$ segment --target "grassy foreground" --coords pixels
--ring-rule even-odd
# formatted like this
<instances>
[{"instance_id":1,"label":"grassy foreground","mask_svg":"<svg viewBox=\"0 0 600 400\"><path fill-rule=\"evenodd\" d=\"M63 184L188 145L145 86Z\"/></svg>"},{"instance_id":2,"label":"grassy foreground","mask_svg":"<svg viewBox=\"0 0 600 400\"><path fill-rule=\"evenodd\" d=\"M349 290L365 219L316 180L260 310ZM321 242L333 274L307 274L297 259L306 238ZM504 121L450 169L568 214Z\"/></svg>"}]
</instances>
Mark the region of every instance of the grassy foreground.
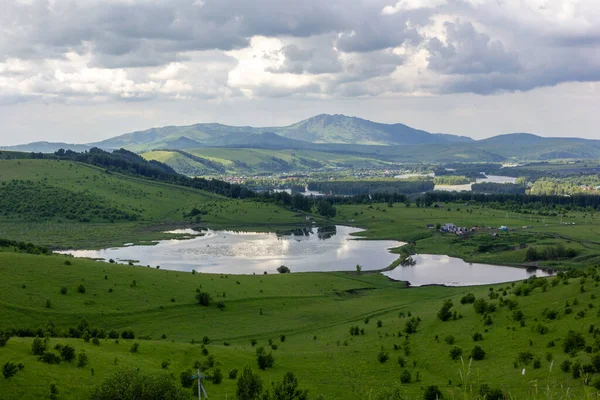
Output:
<instances>
[{"instance_id":1,"label":"grassy foreground","mask_svg":"<svg viewBox=\"0 0 600 400\"><path fill-rule=\"evenodd\" d=\"M466 288L425 287L409 289L378 274L316 273L246 276L194 274L109 264L65 257L23 254L4 248L0 255L0 329L51 327L60 334L79 325L107 331L133 329L136 340L101 339L98 346L80 339L50 338L50 346L71 344L78 351L85 350L91 362L84 368L78 368L75 363L45 364L30 352L33 339L12 337L0 351L0 365L8 361L23 363L25 368L10 379L0 379L2 398L46 399L51 382L56 384L63 399L84 399L92 386L120 367L139 368L144 371L172 373L176 379L197 360L202 364L214 355L215 365L204 372L210 375L218 367L226 377L220 385L206 383L210 399L235 398L235 380L227 379L228 371L250 365L257 371L255 348L262 345L275 355L275 367L259 372L264 382L279 381L286 372L292 371L314 399L320 393L325 399L358 398L385 398L387 391L397 386L407 399L422 399L424 387L437 384L446 398L474 398L484 383L518 399L541 398L595 398L596 390L583 382L595 383L600 375L592 371L575 380L571 371L563 373L558 366L566 360L586 365L600 352L598 313L598 275L560 280L544 285L532 284L529 295L514 295L525 287L522 283ZM449 349L460 346L466 359L476 344L485 349L485 358L468 365L450 358ZM581 333L588 347L567 355L561 346L570 329ZM496 305L497 310L486 315L476 313L473 305L459 302L467 292ZM444 301L450 299L459 318L443 322L436 316ZM211 294L214 303L206 308L195 303L196 288ZM406 334L407 321L419 317L416 333ZM513 310L490 297L514 300ZM411 374L411 382L402 384L399 378L405 369ZM364 328L364 334L350 335L350 327ZM513 316L519 309L525 315L522 325ZM517 361L520 353L532 355L526 362ZM377 358L381 351L390 358L382 364ZM481 332L483 339L474 343L473 334ZM557 311L556 319L549 319L547 310ZM131 353L132 343L139 343L139 352ZM445 341L448 336L455 337L452 346ZM204 336L210 338L210 344L202 346ZM85 285L85 294L78 291L79 285ZM163 360L170 363L166 369L161 368ZM269 339L278 349L269 348ZM223 311L215 305L222 301ZM251 339L258 340L254 348Z\"/></svg>"}]
</instances>

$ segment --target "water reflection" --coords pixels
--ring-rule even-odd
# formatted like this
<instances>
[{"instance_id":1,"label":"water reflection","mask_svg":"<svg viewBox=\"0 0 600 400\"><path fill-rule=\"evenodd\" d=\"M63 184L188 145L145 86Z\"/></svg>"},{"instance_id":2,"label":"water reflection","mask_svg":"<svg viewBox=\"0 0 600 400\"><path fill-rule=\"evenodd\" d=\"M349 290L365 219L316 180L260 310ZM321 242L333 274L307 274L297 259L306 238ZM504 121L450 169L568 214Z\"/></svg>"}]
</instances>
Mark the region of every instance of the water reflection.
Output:
<instances>
[{"instance_id":1,"label":"water reflection","mask_svg":"<svg viewBox=\"0 0 600 400\"><path fill-rule=\"evenodd\" d=\"M553 275L545 271L533 268L520 268L473 263L467 263L458 258L454 258L444 255L413 255L413 259L417 262L415 266L398 267L391 271L384 272L385 275L395 280L406 281L410 282L411 286L421 286L434 284L452 286L466 286L499 283L526 279L533 275L540 277Z\"/></svg>"},{"instance_id":2,"label":"water reflection","mask_svg":"<svg viewBox=\"0 0 600 400\"><path fill-rule=\"evenodd\" d=\"M350 234L360 232L360 229L343 226L331 226L322 228L293 230L283 234L205 230L202 236L196 236L187 240L168 240L160 241L154 246L133 246L100 250L65 251L75 256L114 260L121 263L126 263L130 260L136 260L139 264L153 266L160 265L161 269L187 271L196 270L200 272L249 274L268 272L273 274L280 265L286 265L294 272L319 271L355 270L357 264L363 265L363 270L381 269L389 265L398 257L387 250L404 244L396 241L355 240ZM190 234L189 230L176 233Z\"/></svg>"}]
</instances>

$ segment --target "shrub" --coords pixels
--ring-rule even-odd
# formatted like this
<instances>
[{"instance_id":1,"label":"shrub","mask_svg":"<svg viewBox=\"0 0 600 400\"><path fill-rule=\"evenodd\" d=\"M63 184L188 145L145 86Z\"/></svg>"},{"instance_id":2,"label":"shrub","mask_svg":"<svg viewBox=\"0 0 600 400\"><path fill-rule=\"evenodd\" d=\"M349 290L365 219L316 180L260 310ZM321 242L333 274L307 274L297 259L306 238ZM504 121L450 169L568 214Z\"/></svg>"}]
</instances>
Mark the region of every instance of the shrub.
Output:
<instances>
[{"instance_id":1,"label":"shrub","mask_svg":"<svg viewBox=\"0 0 600 400\"><path fill-rule=\"evenodd\" d=\"M191 387L194 384L195 380L193 377L194 375L193 371L190 369L188 369L180 373L180 378L181 386L187 388Z\"/></svg>"},{"instance_id":2,"label":"shrub","mask_svg":"<svg viewBox=\"0 0 600 400\"><path fill-rule=\"evenodd\" d=\"M250 341L252 346L254 347L257 343L257 340L255 339L251 339L251 341Z\"/></svg>"},{"instance_id":3,"label":"shrub","mask_svg":"<svg viewBox=\"0 0 600 400\"><path fill-rule=\"evenodd\" d=\"M524 365L528 365L534 358L534 357L533 353L529 351L524 351L526 352L520 352L517 357L517 362Z\"/></svg>"},{"instance_id":4,"label":"shrub","mask_svg":"<svg viewBox=\"0 0 600 400\"><path fill-rule=\"evenodd\" d=\"M455 343L455 337L453 335L449 335L444 338L446 339L444 339L447 344L451 345Z\"/></svg>"},{"instance_id":5,"label":"shrub","mask_svg":"<svg viewBox=\"0 0 600 400\"><path fill-rule=\"evenodd\" d=\"M456 360L458 359L462 356L463 352L462 348L456 346L452 348L451 348L449 353L452 360Z\"/></svg>"},{"instance_id":6,"label":"shrub","mask_svg":"<svg viewBox=\"0 0 600 400\"><path fill-rule=\"evenodd\" d=\"M70 362L74 360L76 356L75 353L75 349L70 345L64 345L60 350L60 354L63 361L65 361Z\"/></svg>"},{"instance_id":7,"label":"shrub","mask_svg":"<svg viewBox=\"0 0 600 400\"><path fill-rule=\"evenodd\" d=\"M564 360L560 365L561 372L562 371L566 373L570 371L571 370L572 362L569 360Z\"/></svg>"},{"instance_id":8,"label":"shrub","mask_svg":"<svg viewBox=\"0 0 600 400\"><path fill-rule=\"evenodd\" d=\"M282 274L286 273L290 273L291 272L289 268L287 266L283 265L281 265L281 266L277 268L277 271Z\"/></svg>"},{"instance_id":9,"label":"shrub","mask_svg":"<svg viewBox=\"0 0 600 400\"><path fill-rule=\"evenodd\" d=\"M274 358L271 352L267 354L263 347L259 347L256 351L257 357L257 363L259 367L261 370L265 370L267 368L271 368L274 364Z\"/></svg>"},{"instance_id":10,"label":"shrub","mask_svg":"<svg viewBox=\"0 0 600 400\"><path fill-rule=\"evenodd\" d=\"M438 311L437 316L441 321L447 321L452 317L452 313L450 310L453 306L452 300L446 299L441 309Z\"/></svg>"},{"instance_id":11,"label":"shrub","mask_svg":"<svg viewBox=\"0 0 600 400\"><path fill-rule=\"evenodd\" d=\"M429 386L425 389L424 396L424 400L439 400L443 399L443 395L439 388L436 386Z\"/></svg>"},{"instance_id":12,"label":"shrub","mask_svg":"<svg viewBox=\"0 0 600 400\"><path fill-rule=\"evenodd\" d=\"M283 342L281 343L285 342L286 338L286 335L282 334L280 336L280 342Z\"/></svg>"},{"instance_id":13,"label":"shrub","mask_svg":"<svg viewBox=\"0 0 600 400\"><path fill-rule=\"evenodd\" d=\"M11 334L7 331L0 330L0 347L4 347L7 343L11 336Z\"/></svg>"},{"instance_id":14,"label":"shrub","mask_svg":"<svg viewBox=\"0 0 600 400\"><path fill-rule=\"evenodd\" d=\"M101 343L98 337L94 337L92 340L92 344L97 345L95 346L99 346Z\"/></svg>"},{"instance_id":15,"label":"shrub","mask_svg":"<svg viewBox=\"0 0 600 400\"><path fill-rule=\"evenodd\" d=\"M33 355L35 355L39 356L43 355L47 348L47 342L44 340L38 337L36 337L33 341L31 350Z\"/></svg>"},{"instance_id":16,"label":"shrub","mask_svg":"<svg viewBox=\"0 0 600 400\"><path fill-rule=\"evenodd\" d=\"M63 286L63 287L60 288L60 292L62 295L66 295L68 291L68 289L67 288Z\"/></svg>"},{"instance_id":17,"label":"shrub","mask_svg":"<svg viewBox=\"0 0 600 400\"><path fill-rule=\"evenodd\" d=\"M167 369L170 365L170 361L168 360L163 360L161 363L161 368L163 369Z\"/></svg>"},{"instance_id":18,"label":"shrub","mask_svg":"<svg viewBox=\"0 0 600 400\"><path fill-rule=\"evenodd\" d=\"M133 331L131 330L125 330L121 333L121 337L124 339L134 339L135 337L135 335ZM110 337L110 334L109 335Z\"/></svg>"},{"instance_id":19,"label":"shrub","mask_svg":"<svg viewBox=\"0 0 600 400\"><path fill-rule=\"evenodd\" d=\"M579 350L585 348L585 339L581 333L573 331L574 330L569 330L566 337L563 342L563 349L565 353L574 353Z\"/></svg>"},{"instance_id":20,"label":"shrub","mask_svg":"<svg viewBox=\"0 0 600 400\"><path fill-rule=\"evenodd\" d=\"M148 374L132 369L124 369L116 372L107 378L99 385L94 388L89 397L90 400L105 400L120 399L124 398L122 393L127 393L127 398L134 399L160 399L185 400L189 399L189 393L185 393L173 380L168 374Z\"/></svg>"},{"instance_id":21,"label":"shrub","mask_svg":"<svg viewBox=\"0 0 600 400\"><path fill-rule=\"evenodd\" d=\"M2 372L5 379L8 379L14 376L19 370L19 369L18 365L12 362L8 362L6 363L5 363L2 369Z\"/></svg>"},{"instance_id":22,"label":"shrub","mask_svg":"<svg viewBox=\"0 0 600 400\"><path fill-rule=\"evenodd\" d=\"M389 359L389 356L387 352L386 353L383 349L378 353L377 358L377 360L381 363L383 364L384 363Z\"/></svg>"},{"instance_id":23,"label":"shrub","mask_svg":"<svg viewBox=\"0 0 600 400\"><path fill-rule=\"evenodd\" d=\"M202 342L204 345L208 345L210 342L210 338L209 340L208 336L204 336L202 340Z\"/></svg>"},{"instance_id":24,"label":"shrub","mask_svg":"<svg viewBox=\"0 0 600 400\"><path fill-rule=\"evenodd\" d=\"M220 369L218 368L216 368L213 373L211 377L213 384L219 384L221 383L223 379L223 375Z\"/></svg>"},{"instance_id":25,"label":"shrub","mask_svg":"<svg viewBox=\"0 0 600 400\"><path fill-rule=\"evenodd\" d=\"M460 301L462 305L463 304L471 304L475 302L475 297L472 293L468 293L468 294L462 297Z\"/></svg>"},{"instance_id":26,"label":"shrub","mask_svg":"<svg viewBox=\"0 0 600 400\"><path fill-rule=\"evenodd\" d=\"M474 309L476 313L483 314L487 312L488 312L488 310L489 306L487 301L483 299L477 299L473 304Z\"/></svg>"},{"instance_id":27,"label":"shrub","mask_svg":"<svg viewBox=\"0 0 600 400\"><path fill-rule=\"evenodd\" d=\"M134 343L130 349L130 352L133 353L138 353L139 351L139 343Z\"/></svg>"},{"instance_id":28,"label":"shrub","mask_svg":"<svg viewBox=\"0 0 600 400\"><path fill-rule=\"evenodd\" d=\"M397 362L401 368L404 368L405 364L406 363L404 358L401 356L399 356L397 360Z\"/></svg>"},{"instance_id":29,"label":"shrub","mask_svg":"<svg viewBox=\"0 0 600 400\"><path fill-rule=\"evenodd\" d=\"M483 336L482 333L478 332L477 332L473 334L473 341L475 341L475 342L483 340Z\"/></svg>"},{"instance_id":30,"label":"shrub","mask_svg":"<svg viewBox=\"0 0 600 400\"><path fill-rule=\"evenodd\" d=\"M111 339L118 339L119 337L119 333L117 331L113 330L112 330L108 333L108 337Z\"/></svg>"},{"instance_id":31,"label":"shrub","mask_svg":"<svg viewBox=\"0 0 600 400\"><path fill-rule=\"evenodd\" d=\"M86 289L84 285L82 284L80 284L77 289L79 293L84 294L86 293Z\"/></svg>"},{"instance_id":32,"label":"shrub","mask_svg":"<svg viewBox=\"0 0 600 400\"><path fill-rule=\"evenodd\" d=\"M411 376L410 372L406 369L404 369L400 376L400 380L402 384L409 384L411 381Z\"/></svg>"},{"instance_id":33,"label":"shrub","mask_svg":"<svg viewBox=\"0 0 600 400\"><path fill-rule=\"evenodd\" d=\"M53 352L51 352L45 351L39 358L40 361L50 364L58 364L62 361L61 360L60 356Z\"/></svg>"},{"instance_id":34,"label":"shrub","mask_svg":"<svg viewBox=\"0 0 600 400\"><path fill-rule=\"evenodd\" d=\"M476 361L485 359L486 353L480 346L474 346L474 347L471 353L471 358Z\"/></svg>"},{"instance_id":35,"label":"shrub","mask_svg":"<svg viewBox=\"0 0 600 400\"><path fill-rule=\"evenodd\" d=\"M504 400L504 396L503 392L499 389L498 388L494 389L490 388L491 387L487 384L482 384L480 387L479 394L481 399L490 400Z\"/></svg>"},{"instance_id":36,"label":"shrub","mask_svg":"<svg viewBox=\"0 0 600 400\"><path fill-rule=\"evenodd\" d=\"M87 354L86 355L85 351L82 351L78 354L77 359L77 366L80 368L86 367L89 361Z\"/></svg>"},{"instance_id":37,"label":"shrub","mask_svg":"<svg viewBox=\"0 0 600 400\"><path fill-rule=\"evenodd\" d=\"M209 306L212 300L210 294L206 292L198 292L195 296L195 298L198 304L204 306Z\"/></svg>"},{"instance_id":38,"label":"shrub","mask_svg":"<svg viewBox=\"0 0 600 400\"><path fill-rule=\"evenodd\" d=\"M278 399L301 400L308 400L308 392L304 390L298 388L298 382L296 378L293 373L287 372L284 377L282 382L277 382L273 384L272 393L268 392L263 395L263 399Z\"/></svg>"},{"instance_id":39,"label":"shrub","mask_svg":"<svg viewBox=\"0 0 600 400\"><path fill-rule=\"evenodd\" d=\"M236 379L238 372L238 370L237 369L233 369L231 370L230 370L228 375L229 377L229 379Z\"/></svg>"},{"instance_id":40,"label":"shrub","mask_svg":"<svg viewBox=\"0 0 600 400\"><path fill-rule=\"evenodd\" d=\"M236 395L237 399L252 400L258 400L261 393L263 389L263 384L261 379L259 375L254 373L249 367L245 367L243 371L237 382Z\"/></svg>"}]
</instances>

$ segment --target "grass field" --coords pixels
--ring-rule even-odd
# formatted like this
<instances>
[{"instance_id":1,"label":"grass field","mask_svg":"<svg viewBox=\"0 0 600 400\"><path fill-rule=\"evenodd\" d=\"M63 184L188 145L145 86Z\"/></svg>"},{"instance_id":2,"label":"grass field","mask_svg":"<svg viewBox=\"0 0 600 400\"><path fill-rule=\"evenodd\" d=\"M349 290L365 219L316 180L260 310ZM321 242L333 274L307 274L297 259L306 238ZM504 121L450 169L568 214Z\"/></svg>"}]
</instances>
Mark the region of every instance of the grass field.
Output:
<instances>
[{"instance_id":1,"label":"grass field","mask_svg":"<svg viewBox=\"0 0 600 400\"><path fill-rule=\"evenodd\" d=\"M114 173L107 173L102 169L83 164L50 160L0 160L0 184L15 179L36 182L75 193L90 193L104 203L121 210L139 215L139 220L132 222L98 223L80 223L57 217L53 218L32 220L16 214L6 215L0 212L0 237L31 242L56 248L98 248L126 243L170 237L162 233L166 228L190 223L190 219L183 216L195 207L204 209L209 213L202 216L202 222L214 228L233 228L265 231L304 223L304 218L295 217L294 213L271 204L234 200L199 190L166 184Z\"/></svg>"},{"instance_id":2,"label":"grass field","mask_svg":"<svg viewBox=\"0 0 600 400\"><path fill-rule=\"evenodd\" d=\"M321 393L327 398L375 398L378 393L400 384L399 377L404 368L410 371L414 382L400 386L408 399L421 399L423 387L437 384L447 398L463 398L460 394L463 389L477 391L482 383L499 388L519 399L530 398L536 384L543 393L549 384L556 398L583 398L584 384L558 369L558 365L567 359L587 364L593 355L582 351L573 356L564 353L560 344L570 328L582 332L587 343L597 352L600 346L588 329L591 324L598 324L598 283L589 278L582 281L574 278L544 291L539 287L527 296L513 296L511 284L465 288L428 287L408 289L377 274L321 273L244 276L191 274L137 267L122 266L57 256L40 256L0 251L0 328L34 328L52 323L59 332L86 321L90 328L133 330L138 340L101 339L99 346L77 339L52 338L49 345L72 344L77 351L85 350L91 362L85 369L64 361L59 366L44 364L30 353L32 338L11 338L6 346L0 349L0 363L11 361L23 363L26 367L13 378L0 381L5 398L38 399L48 395L50 383L55 382L64 398L83 398L90 388L119 367L127 366L149 371L161 371L162 360L171 362L166 371L177 376L197 360L203 361L201 340L205 335L212 341L206 347L216 360L216 366L206 372L219 368L227 375L229 370L247 365L257 369L251 339L268 348L270 338L276 346L274 368L259 372L265 382L280 380L285 372L292 371L313 396ZM467 291L485 300L492 289L504 298L516 300L525 317L524 327L512 319L513 312L502 306L490 315L494 323L485 326L483 316L475 312L471 304L461 304L460 299ZM465 358L476 344L486 351L485 360L473 362L467 386L461 388L460 361L452 361L448 351L454 346L462 347ZM235 381L226 378L221 385L206 384L211 398L235 398ZM442 323L435 315L447 298L462 318ZM225 305L223 312L214 305L203 307L196 304L194 296L198 287ZM530 365L513 365L519 353L529 351L542 363L538 370ZM415 334L404 333L408 312L422 320ZM549 320L542 315L547 308L558 310L557 320ZM351 336L349 330L353 325L365 329L365 335ZM381 363L376 359L381 349L390 356L387 362ZM139 354L129 352L133 342L140 343ZM564 315L565 302L571 302L573 313ZM472 335L477 332L484 334L481 342L473 342ZM456 337L453 346L444 342L448 334ZM540 323L549 331L541 334L535 329ZM79 284L86 286L85 295L76 291ZM398 357L405 358L405 368L399 367ZM593 383L599 374L590 374L589 381ZM560 397L569 387L570 397ZM67 294L60 294L60 287L67 287ZM557 347L547 347L552 340ZM281 343L280 334L287 336Z\"/></svg>"}]
</instances>

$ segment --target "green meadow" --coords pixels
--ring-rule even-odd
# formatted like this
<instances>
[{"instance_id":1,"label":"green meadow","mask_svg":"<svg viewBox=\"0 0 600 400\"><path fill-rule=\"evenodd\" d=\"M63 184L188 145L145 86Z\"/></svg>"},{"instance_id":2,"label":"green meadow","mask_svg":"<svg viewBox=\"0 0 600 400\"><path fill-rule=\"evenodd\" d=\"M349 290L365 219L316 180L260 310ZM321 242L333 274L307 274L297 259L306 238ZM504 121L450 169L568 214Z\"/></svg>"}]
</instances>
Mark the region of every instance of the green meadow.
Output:
<instances>
[{"instance_id":1,"label":"green meadow","mask_svg":"<svg viewBox=\"0 0 600 400\"><path fill-rule=\"evenodd\" d=\"M180 374L199 366L209 378L222 371L223 382L205 381L210 399L235 399L236 381L229 373L250 366L268 387L291 371L313 399L423 399L428 387L437 386L445 399L598 399L600 372L599 234L594 212L568 211L566 216L527 215L478 205L446 204L442 207L417 208L398 204L336 205L338 215L329 222L364 227L363 239L391 239L414 243L417 253L449 254L470 261L522 266L536 265L566 270L557 277L475 287L409 287L377 273L346 272L239 275L185 273L133 265L119 265L59 255L33 255L13 247L0 247L0 331L14 334L0 350L0 368L8 362L24 365L12 378L0 377L0 399L48 399L52 383L59 389L61 399L83 399L108 376L123 368L166 374L179 383ZM53 248L97 248L176 237L165 230L191 226L244 230L271 231L306 224L305 216L268 203L229 199L207 192L114 173L83 164L52 160L0 159L0 192L13 200L0 211L0 238L30 242ZM69 344L89 357L88 364L79 368L76 361L47 364L31 353L35 335L48 337L47 351ZM524 262L528 247L542 249L560 244L576 253L567 259ZM443 234L426 226L448 223L481 229L467 236ZM260 370L255 350L260 346L273 354L274 366ZM213 299L208 306L199 305L195 295L206 293ZM570 330L578 333L576 346L567 345ZM482 359L470 360L476 345L483 349ZM121 337L123 332L133 331L134 339ZM490 227L509 226L508 233ZM446 302L447 313L438 314Z\"/></svg>"},{"instance_id":2,"label":"green meadow","mask_svg":"<svg viewBox=\"0 0 600 400\"><path fill-rule=\"evenodd\" d=\"M126 220L112 222L95 218L82 224L77 218L69 219L64 215L48 215L42 216L26 211L9 213L0 211L0 237L58 248L99 248L133 242L141 242L172 237L163 231L200 222L214 228L264 231L282 229L292 226L305 224L305 219L289 211L271 204L249 201L238 201L200 190L167 184L116 173L108 173L100 168L80 163L51 160L0 160L0 190L11 190L7 185L13 180L28 181L46 188L59 189L55 198L43 198L24 192L23 196L13 199L15 203L27 205L37 210L35 201L39 200L56 206L65 201L71 201L82 194L91 196L104 206L137 216L135 221ZM206 210L201 221L185 216L194 208Z\"/></svg>"},{"instance_id":3,"label":"green meadow","mask_svg":"<svg viewBox=\"0 0 600 400\"><path fill-rule=\"evenodd\" d=\"M22 363L25 368L10 379L0 380L5 398L38 399L48 395L51 382L56 384L63 398L84 398L92 386L99 384L104 377L122 367L172 374L176 378L197 361L207 367L210 355L214 364L203 371L210 376L217 367L226 375L221 384L206 383L210 398L235 398L235 380L227 378L230 370L251 366L266 383L280 380L288 370L294 373L313 398L384 398L388 390L397 386L407 399L421 399L424 387L437 384L446 398L475 398L483 383L517 399L538 398L581 398L595 395L595 388L583 384L599 381L599 373L589 371L586 378L573 379L573 372L562 372L559 366L566 360L587 366L600 351L598 335L598 271L585 278L548 279L544 285L507 284L465 288L428 287L407 288L380 275L364 273L307 273L246 276L195 274L110 264L66 257L23 254L4 248L0 255L0 324L3 328L52 330L62 336L69 328L80 326L108 331L133 330L136 339L100 339L97 345L82 339L50 337L49 350L57 344L69 344L88 355L90 364L79 369L74 361L49 366L30 353L33 339L12 337L0 351L0 362ZM567 355L562 345L570 328L583 333L586 347ZM478 314L472 304L461 304L461 299L467 292L496 306L496 311ZM274 354L275 365L263 372L257 368L255 349L262 345ZM443 322L436 316L445 300L451 300L457 317ZM196 304L196 289L209 293L214 302L207 307ZM485 350L485 359L469 363L468 356L476 344ZM464 361L450 359L452 347L461 348ZM415 333L407 333L407 321L420 319ZM411 376L411 383L400 383L400 376L406 369ZM350 329L356 326L365 332L351 336ZM516 321L515 311L523 312L523 322ZM140 343L137 354L129 351L134 343ZM482 333L481 341L472 340L475 333ZM384 363L378 359L382 351L388 358ZM551 320L547 310L557 311ZM85 294L78 291L79 285L85 286ZM534 289L524 296L526 286ZM204 336L211 341L203 346Z\"/></svg>"}]
</instances>

